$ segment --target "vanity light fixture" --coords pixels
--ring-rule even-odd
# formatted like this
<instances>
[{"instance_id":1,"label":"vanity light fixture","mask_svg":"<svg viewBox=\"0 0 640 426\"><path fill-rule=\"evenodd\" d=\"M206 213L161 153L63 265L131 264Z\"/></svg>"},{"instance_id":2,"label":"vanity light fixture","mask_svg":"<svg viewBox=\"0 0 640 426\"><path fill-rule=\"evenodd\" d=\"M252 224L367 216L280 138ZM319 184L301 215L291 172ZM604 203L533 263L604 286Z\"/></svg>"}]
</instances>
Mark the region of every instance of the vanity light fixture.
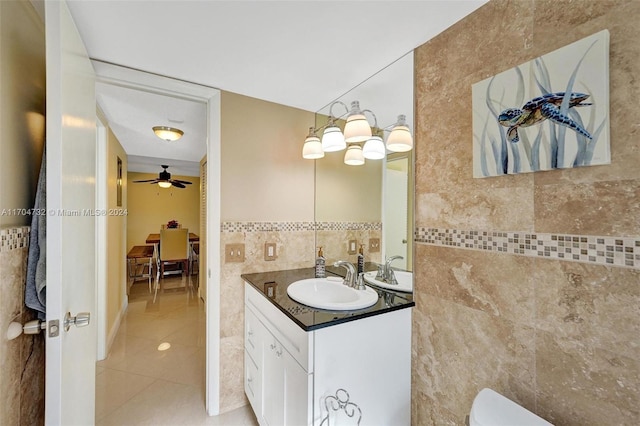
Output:
<instances>
[{"instance_id":1,"label":"vanity light fixture","mask_svg":"<svg viewBox=\"0 0 640 426\"><path fill-rule=\"evenodd\" d=\"M345 164L350 165L357 166L365 164L365 159L363 155L363 150L361 146L357 144L349 145L345 154L344 161Z\"/></svg>"},{"instance_id":2,"label":"vanity light fixture","mask_svg":"<svg viewBox=\"0 0 640 426\"><path fill-rule=\"evenodd\" d=\"M180 129L167 126L153 126L152 129L156 136L163 140L170 141L175 141L181 138L185 133Z\"/></svg>"},{"instance_id":3,"label":"vanity light fixture","mask_svg":"<svg viewBox=\"0 0 640 426\"><path fill-rule=\"evenodd\" d=\"M322 142L322 150L325 152L333 152L342 150L346 148L346 143L345 138L342 132L335 122L336 119L334 117L330 116L328 124L323 133Z\"/></svg>"},{"instance_id":4,"label":"vanity light fixture","mask_svg":"<svg viewBox=\"0 0 640 426\"><path fill-rule=\"evenodd\" d=\"M344 130L344 135L346 143L354 143L363 142L369 139L372 135L371 128L363 111L360 110L359 101L353 101L351 104L351 109L348 114Z\"/></svg>"},{"instance_id":5,"label":"vanity light fixture","mask_svg":"<svg viewBox=\"0 0 640 426\"><path fill-rule=\"evenodd\" d=\"M413 146L413 140L404 115L399 115L397 122L382 129L378 128L377 119L374 113L369 109L360 110L359 101L352 101L350 110L342 101L335 101L330 105L328 123L318 128L310 127L309 134L305 140L303 147L303 159L318 159L324 157L324 152L335 152L348 148L344 158L345 165L364 165L365 159L376 160L385 158L387 150L393 152L403 152L411 150ZM337 117L333 112L333 107L338 104L345 108L345 113ZM337 125L337 120L346 116L346 122L343 133ZM365 113L368 113L374 118L374 126L370 125ZM384 144L382 131L392 131ZM316 136L316 132L324 129L322 141ZM376 129L379 134L372 134L372 128Z\"/></svg>"},{"instance_id":6,"label":"vanity light fixture","mask_svg":"<svg viewBox=\"0 0 640 426\"><path fill-rule=\"evenodd\" d=\"M318 159L324 157L324 153L320 139L316 135L314 127L309 127L309 134L305 140L303 147L303 158L308 159Z\"/></svg>"}]
</instances>

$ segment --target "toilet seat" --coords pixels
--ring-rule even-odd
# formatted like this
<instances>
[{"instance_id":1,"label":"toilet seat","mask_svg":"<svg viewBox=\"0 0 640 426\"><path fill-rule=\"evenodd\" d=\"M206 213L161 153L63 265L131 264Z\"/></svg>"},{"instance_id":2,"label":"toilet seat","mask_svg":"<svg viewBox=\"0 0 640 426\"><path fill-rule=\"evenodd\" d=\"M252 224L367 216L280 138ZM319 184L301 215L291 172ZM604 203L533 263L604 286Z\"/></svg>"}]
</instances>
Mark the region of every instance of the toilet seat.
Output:
<instances>
[{"instance_id":1,"label":"toilet seat","mask_svg":"<svg viewBox=\"0 0 640 426\"><path fill-rule=\"evenodd\" d=\"M470 426L553 426L552 424L491 389L485 388L478 393L473 402L469 418L469 422Z\"/></svg>"}]
</instances>

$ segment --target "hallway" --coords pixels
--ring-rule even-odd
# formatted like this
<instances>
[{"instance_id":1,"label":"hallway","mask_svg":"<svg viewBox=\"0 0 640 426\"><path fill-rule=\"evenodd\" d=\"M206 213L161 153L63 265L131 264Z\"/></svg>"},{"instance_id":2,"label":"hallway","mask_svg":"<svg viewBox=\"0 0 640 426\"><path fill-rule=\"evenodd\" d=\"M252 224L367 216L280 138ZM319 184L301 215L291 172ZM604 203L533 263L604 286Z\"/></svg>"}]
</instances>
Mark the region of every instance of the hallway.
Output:
<instances>
[{"instance_id":1,"label":"hallway","mask_svg":"<svg viewBox=\"0 0 640 426\"><path fill-rule=\"evenodd\" d=\"M96 425L207 425L252 426L257 424L249 405L214 418L207 416L204 407L205 365L205 318L204 305L197 295L197 290L185 291L182 278L166 278L154 304L145 281L138 281L131 288L128 308L107 358L97 363L96 372ZM170 348L160 351L162 343L170 343ZM192 283L197 286L197 276L193 276Z\"/></svg>"}]
</instances>

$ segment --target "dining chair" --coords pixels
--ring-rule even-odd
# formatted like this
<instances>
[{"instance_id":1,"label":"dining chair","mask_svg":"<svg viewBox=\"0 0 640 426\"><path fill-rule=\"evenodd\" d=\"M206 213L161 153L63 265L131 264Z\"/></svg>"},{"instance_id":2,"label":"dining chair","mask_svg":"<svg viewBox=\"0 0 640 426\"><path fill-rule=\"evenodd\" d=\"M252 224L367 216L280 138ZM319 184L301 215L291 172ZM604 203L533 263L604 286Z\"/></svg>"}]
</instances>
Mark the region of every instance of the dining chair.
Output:
<instances>
[{"instance_id":1,"label":"dining chair","mask_svg":"<svg viewBox=\"0 0 640 426\"><path fill-rule=\"evenodd\" d=\"M189 268L191 272L191 274L198 273L199 265L199 242L195 242L191 244L191 248L190 255L191 255Z\"/></svg>"},{"instance_id":2,"label":"dining chair","mask_svg":"<svg viewBox=\"0 0 640 426\"><path fill-rule=\"evenodd\" d=\"M165 273L165 266L168 264L181 264L181 273L185 272L189 275L189 265L190 253L188 228L178 228L176 229L161 229L160 234L160 277L164 277Z\"/></svg>"}]
</instances>

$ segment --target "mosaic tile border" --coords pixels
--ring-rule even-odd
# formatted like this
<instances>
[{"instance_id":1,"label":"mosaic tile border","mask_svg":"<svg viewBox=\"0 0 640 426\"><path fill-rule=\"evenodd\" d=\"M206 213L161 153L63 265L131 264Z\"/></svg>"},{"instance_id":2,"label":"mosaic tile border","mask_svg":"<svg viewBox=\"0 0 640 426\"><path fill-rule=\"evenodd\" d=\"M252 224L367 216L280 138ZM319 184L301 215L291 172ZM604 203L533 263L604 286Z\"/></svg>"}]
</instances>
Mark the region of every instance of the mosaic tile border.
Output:
<instances>
[{"instance_id":1,"label":"mosaic tile border","mask_svg":"<svg viewBox=\"0 0 640 426\"><path fill-rule=\"evenodd\" d=\"M8 228L0 229L0 252L8 252L17 249L28 247L29 241L29 237L30 227L26 226L20 227Z\"/></svg>"},{"instance_id":2,"label":"mosaic tile border","mask_svg":"<svg viewBox=\"0 0 640 426\"><path fill-rule=\"evenodd\" d=\"M371 230L381 230L383 225L379 222L221 222L221 232L258 232L281 231L337 231L358 230L362 231Z\"/></svg>"},{"instance_id":3,"label":"mosaic tile border","mask_svg":"<svg viewBox=\"0 0 640 426\"><path fill-rule=\"evenodd\" d=\"M640 269L640 237L610 237L578 235L514 232L500 232L465 230L429 228L417 228L415 232L415 242L433 245L441 245L476 250L494 251L526 256L588 263L611 266L616 266Z\"/></svg>"}]
</instances>

